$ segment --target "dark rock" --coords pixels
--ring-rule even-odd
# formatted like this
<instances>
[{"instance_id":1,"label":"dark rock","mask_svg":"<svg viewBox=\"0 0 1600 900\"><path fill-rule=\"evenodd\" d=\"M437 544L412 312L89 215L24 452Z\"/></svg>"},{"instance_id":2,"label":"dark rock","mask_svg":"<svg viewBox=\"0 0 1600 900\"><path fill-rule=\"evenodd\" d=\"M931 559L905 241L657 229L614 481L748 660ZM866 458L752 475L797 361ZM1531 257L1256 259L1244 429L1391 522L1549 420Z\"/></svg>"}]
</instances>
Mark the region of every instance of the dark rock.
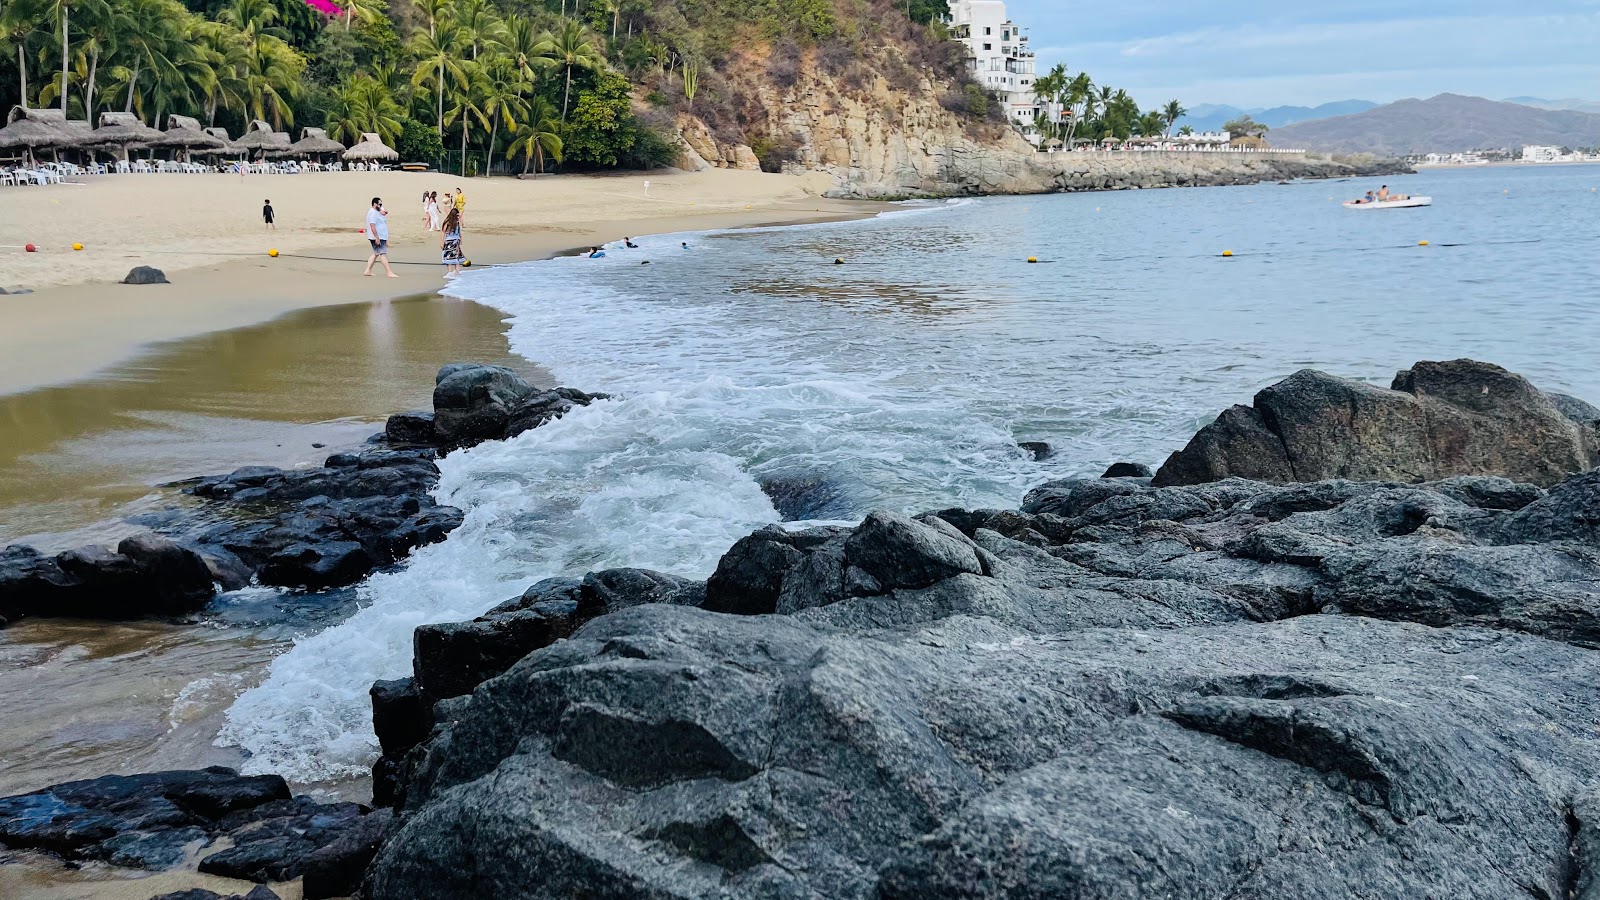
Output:
<instances>
[{"instance_id":1,"label":"dark rock","mask_svg":"<svg viewBox=\"0 0 1600 900\"><path fill-rule=\"evenodd\" d=\"M434 706L430 734L387 769L402 825L373 861L365 888L373 899L474 895L591 896L909 898L938 897L1421 897L1572 896L1578 867L1600 863L1590 782L1600 751L1583 726L1600 715L1600 471L1542 489L1482 475L1418 484L1347 480L1277 486L1238 480L1155 488L1128 479L1059 481L1030 493L1028 512L950 510L913 519L877 512L855 529L761 530L734 545L706 586L703 602L592 603L578 578L548 581L490 615L559 618L567 639L503 643L494 677Z\"/></svg>"},{"instance_id":2,"label":"dark rock","mask_svg":"<svg viewBox=\"0 0 1600 900\"><path fill-rule=\"evenodd\" d=\"M454 364L440 369L433 397L434 421L438 442L446 446L460 446L504 437L514 409L522 399L534 393L535 389L510 369L500 366L465 364Z\"/></svg>"},{"instance_id":3,"label":"dark rock","mask_svg":"<svg viewBox=\"0 0 1600 900\"><path fill-rule=\"evenodd\" d=\"M138 266L131 269L121 283L130 285L165 284L169 282L162 270L148 266Z\"/></svg>"},{"instance_id":4,"label":"dark rock","mask_svg":"<svg viewBox=\"0 0 1600 900\"><path fill-rule=\"evenodd\" d=\"M1390 390L1306 369L1256 394L1253 408L1233 407L1198 433L1186 448L1172 456L1154 478L1157 485L1197 484L1236 476L1273 482L1314 481L1332 478L1413 483L1467 475L1495 475L1544 487L1600 463L1600 450L1592 434L1519 375L1485 363L1459 359L1452 362L1420 362L1398 374Z\"/></svg>"},{"instance_id":5,"label":"dark rock","mask_svg":"<svg viewBox=\"0 0 1600 900\"><path fill-rule=\"evenodd\" d=\"M150 900L279 900L279 896L264 885L257 885L244 895L222 895L206 889L191 889L158 895Z\"/></svg>"},{"instance_id":6,"label":"dark rock","mask_svg":"<svg viewBox=\"0 0 1600 900\"><path fill-rule=\"evenodd\" d=\"M374 568L375 561L362 544L354 541L330 541L313 544L304 542L292 544L269 557L257 575L263 584L319 590L357 582Z\"/></svg>"},{"instance_id":7,"label":"dark rock","mask_svg":"<svg viewBox=\"0 0 1600 900\"><path fill-rule=\"evenodd\" d=\"M1048 442L1038 441L1026 441L1018 443L1018 447L1026 453L1035 461L1043 461L1051 457L1054 453L1054 449Z\"/></svg>"},{"instance_id":8,"label":"dark rock","mask_svg":"<svg viewBox=\"0 0 1600 900\"><path fill-rule=\"evenodd\" d=\"M434 414L426 411L412 411L389 416L385 426L385 436L391 442L403 445L421 445L430 446L438 442L438 435L435 429Z\"/></svg>"},{"instance_id":9,"label":"dark rock","mask_svg":"<svg viewBox=\"0 0 1600 900\"><path fill-rule=\"evenodd\" d=\"M976 546L965 535L936 519L944 528L883 512L876 512L869 515L844 544L845 554L850 563L862 570L884 589L905 588L922 588L963 573L975 575L985 574Z\"/></svg>"},{"instance_id":10,"label":"dark rock","mask_svg":"<svg viewBox=\"0 0 1600 900\"><path fill-rule=\"evenodd\" d=\"M423 704L414 679L408 678L376 681L370 691L373 708L374 731L379 740L381 751L387 755L399 755L420 743L426 738L432 726L428 707Z\"/></svg>"},{"instance_id":11,"label":"dark rock","mask_svg":"<svg viewBox=\"0 0 1600 900\"><path fill-rule=\"evenodd\" d=\"M758 479L761 488L783 520L788 522L840 518L849 514L852 501L843 485L826 476L803 476L787 477L769 476Z\"/></svg>"},{"instance_id":12,"label":"dark rock","mask_svg":"<svg viewBox=\"0 0 1600 900\"><path fill-rule=\"evenodd\" d=\"M1171 631L1071 630L1044 641L991 622L958 617L902 633L842 633L778 617L742 618L650 605L603 618L478 689L427 751L398 833L377 854L367 885L373 899L514 894L535 883L541 896L832 897L1311 896L1421 897L1443 885L1466 899L1563 894L1569 866L1569 793L1600 760L1600 750L1566 730L1571 710L1593 708L1600 663L1579 648L1520 635L1325 616Z\"/></svg>"},{"instance_id":13,"label":"dark rock","mask_svg":"<svg viewBox=\"0 0 1600 900\"><path fill-rule=\"evenodd\" d=\"M415 682L424 711L441 699L467 694L482 682L505 671L529 653L565 637L583 623L610 612L646 603L699 605L705 597L701 583L651 571L625 569L592 573L581 579L550 579L531 586L522 596L502 604L472 622L421 626L415 631Z\"/></svg>"},{"instance_id":14,"label":"dark rock","mask_svg":"<svg viewBox=\"0 0 1600 900\"><path fill-rule=\"evenodd\" d=\"M1140 463L1119 462L1111 465L1101 477L1105 479L1130 478L1153 478L1154 472L1147 466Z\"/></svg>"},{"instance_id":15,"label":"dark rock","mask_svg":"<svg viewBox=\"0 0 1600 900\"><path fill-rule=\"evenodd\" d=\"M49 852L68 860L105 860L128 866L167 868L183 859L188 842L222 832L218 820L225 814L289 798L288 786L277 776L238 776L233 770L217 767L199 771L172 771L130 776L112 776L57 785L41 791L0 799L0 846Z\"/></svg>"},{"instance_id":16,"label":"dark rock","mask_svg":"<svg viewBox=\"0 0 1600 900\"><path fill-rule=\"evenodd\" d=\"M115 552L101 547L83 547L48 558L27 547L17 546L0 550L0 617L11 621L24 615L85 617L121 619L188 614L203 608L215 592L215 575L205 559L193 549L156 535L136 535L123 540Z\"/></svg>"},{"instance_id":17,"label":"dark rock","mask_svg":"<svg viewBox=\"0 0 1600 900\"><path fill-rule=\"evenodd\" d=\"M356 895L366 871L381 845L393 831L394 819L390 810L378 810L359 819L340 836L330 843L312 852L305 861L302 887L305 900L311 900Z\"/></svg>"}]
</instances>

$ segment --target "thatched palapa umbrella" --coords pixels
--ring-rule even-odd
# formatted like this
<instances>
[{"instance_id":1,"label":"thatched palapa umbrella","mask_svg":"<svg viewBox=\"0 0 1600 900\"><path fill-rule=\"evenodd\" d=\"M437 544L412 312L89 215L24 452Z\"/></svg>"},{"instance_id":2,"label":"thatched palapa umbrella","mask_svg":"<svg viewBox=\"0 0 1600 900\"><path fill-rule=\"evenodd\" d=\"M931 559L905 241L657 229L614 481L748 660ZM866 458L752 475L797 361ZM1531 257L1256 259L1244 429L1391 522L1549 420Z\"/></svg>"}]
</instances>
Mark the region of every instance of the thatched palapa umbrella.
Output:
<instances>
[{"instance_id":1,"label":"thatched palapa umbrella","mask_svg":"<svg viewBox=\"0 0 1600 900\"><path fill-rule=\"evenodd\" d=\"M221 142L221 146L211 149L197 151L206 154L219 154L240 155L246 151L230 138L225 128L219 127L208 127L202 130L207 134L216 138Z\"/></svg>"},{"instance_id":2,"label":"thatched palapa umbrella","mask_svg":"<svg viewBox=\"0 0 1600 900\"><path fill-rule=\"evenodd\" d=\"M363 133L361 141L343 153L343 160L358 162L385 161L393 161L398 159L399 155L396 151L384 144L379 135L374 133Z\"/></svg>"},{"instance_id":3,"label":"thatched palapa umbrella","mask_svg":"<svg viewBox=\"0 0 1600 900\"><path fill-rule=\"evenodd\" d=\"M271 152L277 153L286 152L290 146L288 133L274 132L266 122L259 120L253 120L248 127L245 134L235 143L236 147L245 151L256 150L264 154Z\"/></svg>"},{"instance_id":4,"label":"thatched palapa umbrella","mask_svg":"<svg viewBox=\"0 0 1600 900\"><path fill-rule=\"evenodd\" d=\"M120 145L123 160L128 158L129 144L143 143L162 137L162 132L143 124L135 114L124 112L102 112L99 119L99 126L92 134L92 142L99 145Z\"/></svg>"},{"instance_id":5,"label":"thatched palapa umbrella","mask_svg":"<svg viewBox=\"0 0 1600 900\"><path fill-rule=\"evenodd\" d=\"M168 116L167 129L160 137L142 144L145 148L170 148L183 150L186 160L195 149L201 151L223 149L227 147L226 141L204 131L195 118L173 114Z\"/></svg>"},{"instance_id":6,"label":"thatched palapa umbrella","mask_svg":"<svg viewBox=\"0 0 1600 900\"><path fill-rule=\"evenodd\" d=\"M25 148L29 157L37 150L83 146L86 142L85 132L70 125L61 109L31 109L19 106L13 108L9 113L6 126L0 129L0 149Z\"/></svg>"},{"instance_id":7,"label":"thatched palapa umbrella","mask_svg":"<svg viewBox=\"0 0 1600 900\"><path fill-rule=\"evenodd\" d=\"M302 129L302 138L290 146L290 152L295 154L312 156L333 153L342 153L345 149L344 145L338 141L329 138L324 129L309 126Z\"/></svg>"}]
</instances>

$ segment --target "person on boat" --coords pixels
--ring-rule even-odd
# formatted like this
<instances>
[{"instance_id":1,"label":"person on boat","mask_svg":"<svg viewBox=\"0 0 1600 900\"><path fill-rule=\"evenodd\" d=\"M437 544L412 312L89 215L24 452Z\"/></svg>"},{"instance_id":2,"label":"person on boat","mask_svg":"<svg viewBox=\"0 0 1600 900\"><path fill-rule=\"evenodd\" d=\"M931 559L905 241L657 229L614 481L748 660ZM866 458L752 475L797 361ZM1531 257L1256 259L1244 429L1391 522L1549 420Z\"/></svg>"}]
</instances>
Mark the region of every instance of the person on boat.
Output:
<instances>
[{"instance_id":1,"label":"person on boat","mask_svg":"<svg viewBox=\"0 0 1600 900\"><path fill-rule=\"evenodd\" d=\"M1366 192L1364 199L1358 200L1357 203L1364 203L1368 204L1376 202L1374 192L1370 190Z\"/></svg>"},{"instance_id":2,"label":"person on boat","mask_svg":"<svg viewBox=\"0 0 1600 900\"><path fill-rule=\"evenodd\" d=\"M1377 196L1378 202L1385 202L1390 199L1390 193L1387 185L1383 185L1378 192Z\"/></svg>"}]
</instances>

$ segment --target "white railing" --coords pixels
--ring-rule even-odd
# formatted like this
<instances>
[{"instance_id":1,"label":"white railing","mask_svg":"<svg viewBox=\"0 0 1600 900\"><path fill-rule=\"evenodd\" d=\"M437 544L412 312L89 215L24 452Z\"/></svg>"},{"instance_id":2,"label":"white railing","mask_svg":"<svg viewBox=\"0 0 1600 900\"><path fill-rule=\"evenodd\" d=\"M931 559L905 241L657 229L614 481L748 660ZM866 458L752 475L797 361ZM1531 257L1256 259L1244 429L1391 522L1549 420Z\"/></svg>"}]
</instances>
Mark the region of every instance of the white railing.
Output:
<instances>
[{"instance_id":1,"label":"white railing","mask_svg":"<svg viewBox=\"0 0 1600 900\"><path fill-rule=\"evenodd\" d=\"M1160 153L1183 154L1243 154L1266 155L1303 155L1307 153L1307 149L1232 147L1177 146L1170 147L1151 146L1105 148L1093 147L1086 147L1070 151L1063 148L1053 148L1041 151L1051 154L1074 152L1104 154L1137 154Z\"/></svg>"}]
</instances>

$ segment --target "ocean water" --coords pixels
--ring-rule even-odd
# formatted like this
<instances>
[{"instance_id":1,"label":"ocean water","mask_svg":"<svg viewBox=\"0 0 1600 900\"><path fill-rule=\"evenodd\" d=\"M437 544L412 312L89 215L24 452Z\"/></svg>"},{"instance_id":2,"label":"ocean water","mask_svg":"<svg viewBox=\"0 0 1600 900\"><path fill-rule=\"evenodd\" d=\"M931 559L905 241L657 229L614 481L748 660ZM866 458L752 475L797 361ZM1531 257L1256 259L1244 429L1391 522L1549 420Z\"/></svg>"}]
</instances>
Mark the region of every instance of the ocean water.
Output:
<instances>
[{"instance_id":1,"label":"ocean water","mask_svg":"<svg viewBox=\"0 0 1600 900\"><path fill-rule=\"evenodd\" d=\"M618 395L516 439L454 454L444 461L439 498L467 510L466 523L448 539L362 587L364 608L345 623L298 641L233 707L221 738L250 752L249 768L311 781L362 774L375 755L366 690L374 679L407 675L416 625L473 617L543 577L632 565L703 578L734 540L781 517L762 484L788 485L809 519L851 521L878 507L910 513L954 505L1014 507L1029 488L1050 478L1096 474L1120 459L1157 465L1222 408L1305 366L1385 384L1411 361L1469 356L1502 364L1546 386L1600 402L1600 318L1600 166L1437 171L1390 180L1391 189L1435 197L1432 209L1353 212L1335 203L1379 184L1351 182L990 199L904 206L866 222L639 239L642 248L467 273L451 291L510 313L510 345L569 385ZM1048 440L1056 455L1038 463L1017 449L1017 440Z\"/></svg>"}]
</instances>

